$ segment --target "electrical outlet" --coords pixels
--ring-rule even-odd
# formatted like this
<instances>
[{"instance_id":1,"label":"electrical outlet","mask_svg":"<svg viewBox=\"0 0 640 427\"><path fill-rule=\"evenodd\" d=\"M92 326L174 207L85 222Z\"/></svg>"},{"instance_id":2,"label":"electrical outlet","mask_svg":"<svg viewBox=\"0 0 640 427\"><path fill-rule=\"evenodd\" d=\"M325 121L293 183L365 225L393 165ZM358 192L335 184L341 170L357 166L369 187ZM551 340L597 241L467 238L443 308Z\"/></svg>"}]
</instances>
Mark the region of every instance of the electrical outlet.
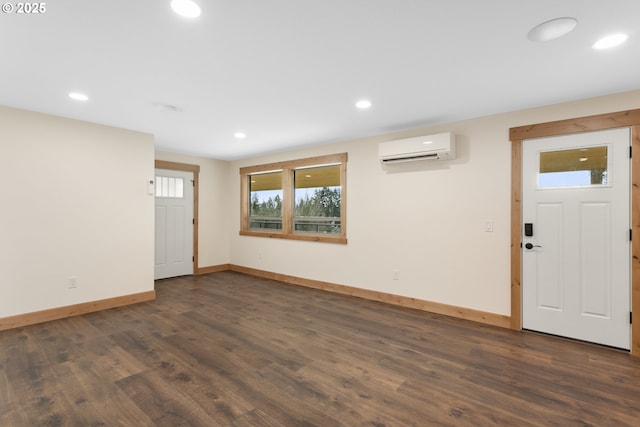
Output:
<instances>
[{"instance_id":1,"label":"electrical outlet","mask_svg":"<svg viewBox=\"0 0 640 427\"><path fill-rule=\"evenodd\" d=\"M392 273L393 280L400 280L400 271L398 270L393 270Z\"/></svg>"},{"instance_id":2,"label":"electrical outlet","mask_svg":"<svg viewBox=\"0 0 640 427\"><path fill-rule=\"evenodd\" d=\"M68 289L72 289L77 288L77 278L74 276L72 276L68 278Z\"/></svg>"}]
</instances>

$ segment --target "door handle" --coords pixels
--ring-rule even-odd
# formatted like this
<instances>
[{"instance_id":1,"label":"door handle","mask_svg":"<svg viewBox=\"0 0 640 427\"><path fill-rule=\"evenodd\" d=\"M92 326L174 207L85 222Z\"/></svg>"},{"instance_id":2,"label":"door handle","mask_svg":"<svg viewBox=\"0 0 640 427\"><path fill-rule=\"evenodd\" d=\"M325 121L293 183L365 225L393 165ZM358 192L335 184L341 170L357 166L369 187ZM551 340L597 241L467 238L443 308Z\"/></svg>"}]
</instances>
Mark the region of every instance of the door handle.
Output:
<instances>
[{"instance_id":1,"label":"door handle","mask_svg":"<svg viewBox=\"0 0 640 427\"><path fill-rule=\"evenodd\" d=\"M539 245L535 245L531 243L526 243L525 246L525 248L529 250L538 247L536 248L541 248L541 246Z\"/></svg>"}]
</instances>

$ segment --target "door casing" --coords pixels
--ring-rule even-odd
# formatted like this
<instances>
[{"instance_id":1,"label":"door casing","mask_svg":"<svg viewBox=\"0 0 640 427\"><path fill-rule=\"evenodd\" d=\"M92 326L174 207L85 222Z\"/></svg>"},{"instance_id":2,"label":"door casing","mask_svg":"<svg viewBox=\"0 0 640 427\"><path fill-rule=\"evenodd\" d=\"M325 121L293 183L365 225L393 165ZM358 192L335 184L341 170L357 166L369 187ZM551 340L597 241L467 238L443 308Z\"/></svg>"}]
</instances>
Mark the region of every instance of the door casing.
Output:
<instances>
[{"instance_id":1,"label":"door casing","mask_svg":"<svg viewBox=\"0 0 640 427\"><path fill-rule=\"evenodd\" d=\"M631 225L633 237L631 247L631 312L640 313L640 109L637 109L565 120L521 126L510 129L510 140L512 145L511 162L512 167L511 180L511 296L511 329L522 330L522 259L521 255L522 199L522 143L527 139L573 134L584 132L629 127L631 132L631 143L633 155L631 161ZM631 353L640 358L640 321L636 320L632 325L631 342Z\"/></svg>"}]
</instances>

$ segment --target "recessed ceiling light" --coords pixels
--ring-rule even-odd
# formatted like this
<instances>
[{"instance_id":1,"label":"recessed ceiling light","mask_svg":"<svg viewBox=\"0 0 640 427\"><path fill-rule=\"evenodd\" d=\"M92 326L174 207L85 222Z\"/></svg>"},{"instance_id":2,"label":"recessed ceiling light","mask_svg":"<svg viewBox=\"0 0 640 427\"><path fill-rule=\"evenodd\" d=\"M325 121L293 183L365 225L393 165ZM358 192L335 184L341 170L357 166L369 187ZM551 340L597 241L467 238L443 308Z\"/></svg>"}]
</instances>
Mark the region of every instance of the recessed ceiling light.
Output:
<instances>
[{"instance_id":1,"label":"recessed ceiling light","mask_svg":"<svg viewBox=\"0 0 640 427\"><path fill-rule=\"evenodd\" d=\"M571 32L577 25L577 20L570 17L563 17L550 20L542 23L531 29L527 35L527 37L530 41L537 42L544 42L553 40L561 37Z\"/></svg>"},{"instance_id":2,"label":"recessed ceiling light","mask_svg":"<svg viewBox=\"0 0 640 427\"><path fill-rule=\"evenodd\" d=\"M626 41L628 37L626 34L620 33L616 33L618 34L613 34L602 38L597 41L591 48L598 50L602 50L612 48L620 45Z\"/></svg>"},{"instance_id":3,"label":"recessed ceiling light","mask_svg":"<svg viewBox=\"0 0 640 427\"><path fill-rule=\"evenodd\" d=\"M359 109L369 109L372 105L371 101L364 99L356 102L355 106Z\"/></svg>"},{"instance_id":4,"label":"recessed ceiling light","mask_svg":"<svg viewBox=\"0 0 640 427\"><path fill-rule=\"evenodd\" d=\"M201 9L198 4L191 0L171 0L171 6L175 13L181 16L188 18L198 18L201 14Z\"/></svg>"},{"instance_id":5,"label":"recessed ceiling light","mask_svg":"<svg viewBox=\"0 0 640 427\"><path fill-rule=\"evenodd\" d=\"M238 139L243 139L247 137L246 133L242 132L235 132L234 135L234 137Z\"/></svg>"},{"instance_id":6,"label":"recessed ceiling light","mask_svg":"<svg viewBox=\"0 0 640 427\"><path fill-rule=\"evenodd\" d=\"M78 92L70 92L68 95L70 98L79 101L87 101L89 98L86 94Z\"/></svg>"}]
</instances>

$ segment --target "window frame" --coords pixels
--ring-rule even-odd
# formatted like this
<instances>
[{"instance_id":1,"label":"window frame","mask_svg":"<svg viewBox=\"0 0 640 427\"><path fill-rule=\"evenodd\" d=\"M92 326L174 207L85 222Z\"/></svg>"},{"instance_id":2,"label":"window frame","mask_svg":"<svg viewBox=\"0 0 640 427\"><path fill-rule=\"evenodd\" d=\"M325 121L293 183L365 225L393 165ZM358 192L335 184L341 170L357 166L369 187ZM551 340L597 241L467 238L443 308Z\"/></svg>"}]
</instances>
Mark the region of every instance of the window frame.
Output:
<instances>
[{"instance_id":1,"label":"window frame","mask_svg":"<svg viewBox=\"0 0 640 427\"><path fill-rule=\"evenodd\" d=\"M347 153L333 154L272 163L239 168L241 187L240 195L241 203L240 235L249 236L263 237L345 244L347 243L346 230L346 168L348 157ZM294 170L329 165L340 165L340 177L341 199L340 212L341 230L339 234L333 234L306 232L294 232L294 207L295 199L294 194L295 190L294 175ZM282 230L262 231L249 228L250 216L250 175L269 172L282 171L282 186L283 190L282 205Z\"/></svg>"}]
</instances>

